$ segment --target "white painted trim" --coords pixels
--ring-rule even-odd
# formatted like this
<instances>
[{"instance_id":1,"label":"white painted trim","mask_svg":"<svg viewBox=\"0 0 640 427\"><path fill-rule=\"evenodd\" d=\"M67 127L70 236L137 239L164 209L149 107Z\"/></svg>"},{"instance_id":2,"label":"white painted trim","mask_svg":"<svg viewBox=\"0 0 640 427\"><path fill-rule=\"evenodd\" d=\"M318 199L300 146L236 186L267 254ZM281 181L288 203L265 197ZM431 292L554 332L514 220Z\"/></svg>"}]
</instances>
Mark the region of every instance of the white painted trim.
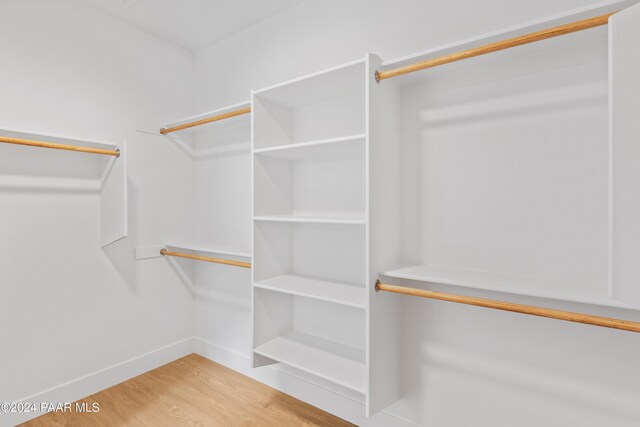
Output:
<instances>
[{"instance_id":1,"label":"white painted trim","mask_svg":"<svg viewBox=\"0 0 640 427\"><path fill-rule=\"evenodd\" d=\"M42 402L73 402L113 386L190 354L194 353L196 340L193 336L108 367L21 399L17 402L27 402L40 404ZM43 414L39 412L32 413L12 414L0 413L0 426L13 426L27 421Z\"/></svg>"}]
</instances>

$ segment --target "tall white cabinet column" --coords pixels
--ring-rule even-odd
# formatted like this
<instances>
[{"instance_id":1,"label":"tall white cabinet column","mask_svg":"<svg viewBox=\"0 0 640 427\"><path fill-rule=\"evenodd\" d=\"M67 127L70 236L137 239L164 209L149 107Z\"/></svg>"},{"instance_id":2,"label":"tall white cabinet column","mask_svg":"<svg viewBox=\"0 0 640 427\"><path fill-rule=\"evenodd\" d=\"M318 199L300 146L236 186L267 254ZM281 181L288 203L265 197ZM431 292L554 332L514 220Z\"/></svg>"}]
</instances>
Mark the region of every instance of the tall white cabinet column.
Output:
<instances>
[{"instance_id":1,"label":"tall white cabinet column","mask_svg":"<svg viewBox=\"0 0 640 427\"><path fill-rule=\"evenodd\" d=\"M254 367L280 362L333 384L366 403L369 413L377 412L400 397L398 361L400 348L399 298L371 298L379 270L397 263L400 250L399 194L395 191L399 181L398 91L396 85L377 85L374 74L381 61L372 54L362 59L308 76L254 92L252 97L253 209L253 330Z\"/></svg>"},{"instance_id":2,"label":"tall white cabinet column","mask_svg":"<svg viewBox=\"0 0 640 427\"><path fill-rule=\"evenodd\" d=\"M366 94L367 61L365 58L335 68L254 92L252 97L253 201L253 325L254 367L280 362L329 381L364 398L367 388L367 210L367 139Z\"/></svg>"}]
</instances>

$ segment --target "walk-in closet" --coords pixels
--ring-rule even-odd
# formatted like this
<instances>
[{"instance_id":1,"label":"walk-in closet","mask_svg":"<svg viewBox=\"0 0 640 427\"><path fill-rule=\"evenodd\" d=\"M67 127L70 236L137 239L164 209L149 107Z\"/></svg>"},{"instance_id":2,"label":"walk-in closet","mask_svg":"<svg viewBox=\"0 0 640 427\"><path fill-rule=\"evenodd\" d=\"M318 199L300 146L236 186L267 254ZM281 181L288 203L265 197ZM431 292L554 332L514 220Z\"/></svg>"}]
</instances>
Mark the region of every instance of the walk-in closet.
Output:
<instances>
[{"instance_id":1,"label":"walk-in closet","mask_svg":"<svg viewBox=\"0 0 640 427\"><path fill-rule=\"evenodd\" d=\"M640 88L640 5L637 0L609 0L416 2L276 0L154 2L150 0L0 0L2 65L0 74L0 269L1 275L0 426L343 426L383 427L520 426L640 426L640 375L635 357L640 350Z\"/></svg>"}]
</instances>

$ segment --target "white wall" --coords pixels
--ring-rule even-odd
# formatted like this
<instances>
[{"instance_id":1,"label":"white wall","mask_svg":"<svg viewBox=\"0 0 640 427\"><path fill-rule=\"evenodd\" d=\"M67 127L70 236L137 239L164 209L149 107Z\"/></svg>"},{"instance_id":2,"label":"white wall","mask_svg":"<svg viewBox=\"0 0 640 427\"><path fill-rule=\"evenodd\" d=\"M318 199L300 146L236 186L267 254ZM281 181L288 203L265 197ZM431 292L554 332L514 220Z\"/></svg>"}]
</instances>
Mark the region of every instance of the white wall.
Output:
<instances>
[{"instance_id":1,"label":"white wall","mask_svg":"<svg viewBox=\"0 0 640 427\"><path fill-rule=\"evenodd\" d=\"M387 412L415 424L429 426L538 426L542 425L635 426L640 422L640 407L636 404L640 389L640 372L635 365L640 344L634 334L481 309L408 298L404 303L404 399L390 407ZM337 0L307 1L196 54L196 107L201 111L248 99L252 90L361 57L367 52L373 52L388 60L432 47L507 27L597 2L581 0L546 0L537 2L501 0L441 2L416 0L382 1L359 0L345 1ZM249 309L237 301L233 333L219 333L223 319L214 317L222 310L234 311L228 302L200 300L197 306L197 328L199 336L216 345L249 356L251 347L237 334L250 335ZM524 298L521 302L638 320L640 315L634 312ZM227 277L228 289L235 280L238 289L248 289L243 277ZM237 191L250 192L246 184ZM380 416L368 421L373 425Z\"/></svg>"},{"instance_id":2,"label":"white wall","mask_svg":"<svg viewBox=\"0 0 640 427\"><path fill-rule=\"evenodd\" d=\"M192 113L193 89L193 54L102 14L78 1L4 0L0 3L0 53L0 126L102 140L120 144L126 137L129 149L130 237L102 252L99 239L99 195L68 192L29 192L0 188L0 388L0 401L16 401L194 336L193 299L162 258L134 263L133 247L182 240L191 230L192 210L184 207L193 204L191 163L166 139L133 131L137 128L153 129L166 122ZM7 156L10 151L0 151L0 156Z\"/></svg>"}]
</instances>

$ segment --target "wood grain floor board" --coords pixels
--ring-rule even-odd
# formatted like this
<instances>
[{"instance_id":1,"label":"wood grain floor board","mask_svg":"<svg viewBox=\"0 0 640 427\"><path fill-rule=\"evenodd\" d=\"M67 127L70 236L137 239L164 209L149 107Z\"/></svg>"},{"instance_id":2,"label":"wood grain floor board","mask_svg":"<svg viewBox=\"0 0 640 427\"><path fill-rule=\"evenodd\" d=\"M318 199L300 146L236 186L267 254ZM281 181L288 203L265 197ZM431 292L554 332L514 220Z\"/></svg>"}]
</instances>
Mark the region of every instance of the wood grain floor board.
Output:
<instances>
[{"instance_id":1,"label":"wood grain floor board","mask_svg":"<svg viewBox=\"0 0 640 427\"><path fill-rule=\"evenodd\" d=\"M200 356L193 354L80 400L90 406L96 401L100 406L100 411L95 413L57 412L47 414L21 425L23 427L112 427L116 426L135 427L182 427L276 426L280 427L297 426L340 427L354 425L337 417Z\"/></svg>"}]
</instances>

